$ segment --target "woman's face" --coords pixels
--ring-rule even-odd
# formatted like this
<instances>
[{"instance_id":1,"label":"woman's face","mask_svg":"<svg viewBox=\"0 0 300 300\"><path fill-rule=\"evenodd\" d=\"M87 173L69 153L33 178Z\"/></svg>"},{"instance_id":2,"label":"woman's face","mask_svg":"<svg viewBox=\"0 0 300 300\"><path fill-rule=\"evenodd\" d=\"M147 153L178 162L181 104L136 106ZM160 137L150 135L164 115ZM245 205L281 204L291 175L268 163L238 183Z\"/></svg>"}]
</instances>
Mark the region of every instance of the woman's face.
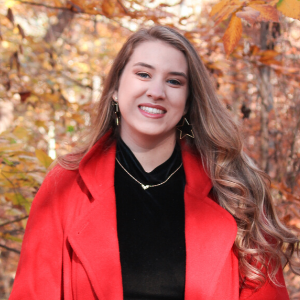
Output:
<instances>
[{"instance_id":1,"label":"woman's face","mask_svg":"<svg viewBox=\"0 0 300 300\"><path fill-rule=\"evenodd\" d=\"M157 137L162 138L170 137L172 135L176 136L176 125L185 113L185 107L188 94L188 69L186 59L183 53L165 42L159 41L146 41L137 46L124 69L120 79L119 87L114 96L117 96L118 101L121 114L121 137L144 137L153 138Z\"/></svg>"}]
</instances>

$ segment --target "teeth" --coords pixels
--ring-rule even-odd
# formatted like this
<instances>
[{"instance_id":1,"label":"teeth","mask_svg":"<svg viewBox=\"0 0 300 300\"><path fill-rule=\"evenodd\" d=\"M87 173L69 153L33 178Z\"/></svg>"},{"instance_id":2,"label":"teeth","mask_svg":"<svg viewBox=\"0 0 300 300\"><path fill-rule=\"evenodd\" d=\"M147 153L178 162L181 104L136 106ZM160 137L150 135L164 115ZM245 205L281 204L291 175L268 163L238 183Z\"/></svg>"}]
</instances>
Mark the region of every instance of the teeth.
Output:
<instances>
[{"instance_id":1,"label":"teeth","mask_svg":"<svg viewBox=\"0 0 300 300\"><path fill-rule=\"evenodd\" d=\"M164 114L165 112L165 111L155 108L153 108L145 106L140 106L140 110L141 108L142 110L152 114Z\"/></svg>"}]
</instances>

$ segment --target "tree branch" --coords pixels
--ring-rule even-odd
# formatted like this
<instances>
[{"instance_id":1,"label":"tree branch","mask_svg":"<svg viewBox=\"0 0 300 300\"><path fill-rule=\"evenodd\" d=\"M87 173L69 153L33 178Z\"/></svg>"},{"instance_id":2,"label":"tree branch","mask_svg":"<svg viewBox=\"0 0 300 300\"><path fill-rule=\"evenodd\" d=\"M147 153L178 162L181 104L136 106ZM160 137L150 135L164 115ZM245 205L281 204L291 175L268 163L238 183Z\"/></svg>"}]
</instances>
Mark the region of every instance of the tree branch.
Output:
<instances>
[{"instance_id":1,"label":"tree branch","mask_svg":"<svg viewBox=\"0 0 300 300\"><path fill-rule=\"evenodd\" d=\"M20 254L20 251L13 248L8 247L2 244L0 244L0 248L1 247L9 251L14 252L18 254Z\"/></svg>"},{"instance_id":2,"label":"tree branch","mask_svg":"<svg viewBox=\"0 0 300 300\"><path fill-rule=\"evenodd\" d=\"M117 0L118 3L126 14L128 14L128 10L127 9L120 0Z\"/></svg>"},{"instance_id":3,"label":"tree branch","mask_svg":"<svg viewBox=\"0 0 300 300\"><path fill-rule=\"evenodd\" d=\"M93 88L91 86L87 85L85 85L72 78L67 75L63 73L60 74L68 80L83 88L87 88L91 90L93 90Z\"/></svg>"},{"instance_id":4,"label":"tree branch","mask_svg":"<svg viewBox=\"0 0 300 300\"><path fill-rule=\"evenodd\" d=\"M35 6L39 6L51 9L60 10L64 10L71 11L74 13L78 13L76 11L72 11L71 9L67 7L61 7L51 6L46 4L34 2L18 0L14 0L17 2L24 4L26 4Z\"/></svg>"},{"instance_id":5,"label":"tree branch","mask_svg":"<svg viewBox=\"0 0 300 300\"><path fill-rule=\"evenodd\" d=\"M6 226L6 225L21 221L29 217L28 216L27 214L26 216L19 218L9 221L8 221L4 223L0 224L0 227Z\"/></svg>"}]
</instances>

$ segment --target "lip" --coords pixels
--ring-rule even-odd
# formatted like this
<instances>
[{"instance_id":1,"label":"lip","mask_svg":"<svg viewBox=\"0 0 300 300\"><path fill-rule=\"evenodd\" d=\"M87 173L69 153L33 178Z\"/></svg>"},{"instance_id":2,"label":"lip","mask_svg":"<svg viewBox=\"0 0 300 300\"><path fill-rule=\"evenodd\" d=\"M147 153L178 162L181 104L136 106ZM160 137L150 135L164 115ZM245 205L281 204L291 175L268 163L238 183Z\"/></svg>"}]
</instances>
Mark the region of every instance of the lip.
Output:
<instances>
[{"instance_id":1,"label":"lip","mask_svg":"<svg viewBox=\"0 0 300 300\"><path fill-rule=\"evenodd\" d=\"M167 112L166 108L164 107L159 105L155 105L150 103L142 103L138 105L139 111L146 117L150 118L157 119L161 118L165 116L165 113L161 114L153 114L145 111L140 108L140 106L145 106L147 107L159 109L164 111Z\"/></svg>"}]
</instances>

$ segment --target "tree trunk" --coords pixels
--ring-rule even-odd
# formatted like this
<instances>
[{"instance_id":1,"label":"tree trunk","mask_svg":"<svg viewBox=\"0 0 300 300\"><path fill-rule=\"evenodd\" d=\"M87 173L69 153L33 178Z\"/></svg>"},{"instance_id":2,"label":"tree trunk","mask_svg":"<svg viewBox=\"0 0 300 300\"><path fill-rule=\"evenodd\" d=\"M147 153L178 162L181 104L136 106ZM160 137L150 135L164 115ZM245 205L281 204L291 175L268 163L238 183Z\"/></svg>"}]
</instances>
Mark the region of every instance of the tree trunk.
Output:
<instances>
[{"instance_id":1,"label":"tree trunk","mask_svg":"<svg viewBox=\"0 0 300 300\"><path fill-rule=\"evenodd\" d=\"M63 32L66 27L70 24L74 16L74 13L70 11L65 10L60 12L59 12L57 16L58 20L58 23L54 25L50 25L44 38L44 40L48 43L52 43L56 41L60 36Z\"/></svg>"},{"instance_id":2,"label":"tree trunk","mask_svg":"<svg viewBox=\"0 0 300 300\"><path fill-rule=\"evenodd\" d=\"M270 111L273 107L273 102L272 87L270 81L270 76L271 70L269 66L261 66L259 69L259 91L261 98L261 168L267 172L269 168L268 164L269 142L269 132L268 128L269 114ZM269 49L268 45L269 35L269 23L261 22L260 37L261 46L261 50L265 50Z\"/></svg>"}]
</instances>

